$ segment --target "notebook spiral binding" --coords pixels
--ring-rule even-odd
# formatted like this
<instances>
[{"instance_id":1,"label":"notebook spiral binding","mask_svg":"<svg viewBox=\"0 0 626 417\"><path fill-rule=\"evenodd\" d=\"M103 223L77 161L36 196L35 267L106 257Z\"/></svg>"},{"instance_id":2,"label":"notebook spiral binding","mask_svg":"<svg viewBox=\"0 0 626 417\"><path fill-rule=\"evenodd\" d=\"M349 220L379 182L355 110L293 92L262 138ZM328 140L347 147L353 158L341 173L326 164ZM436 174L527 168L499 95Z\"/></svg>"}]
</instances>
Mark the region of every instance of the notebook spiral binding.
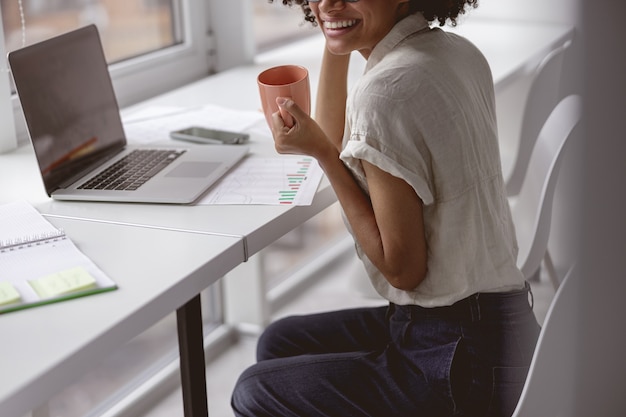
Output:
<instances>
[{"instance_id":1,"label":"notebook spiral binding","mask_svg":"<svg viewBox=\"0 0 626 417\"><path fill-rule=\"evenodd\" d=\"M61 230L56 230L56 231L7 240L0 240L0 253L22 249L29 247L50 243L61 240L66 239L65 231Z\"/></svg>"}]
</instances>

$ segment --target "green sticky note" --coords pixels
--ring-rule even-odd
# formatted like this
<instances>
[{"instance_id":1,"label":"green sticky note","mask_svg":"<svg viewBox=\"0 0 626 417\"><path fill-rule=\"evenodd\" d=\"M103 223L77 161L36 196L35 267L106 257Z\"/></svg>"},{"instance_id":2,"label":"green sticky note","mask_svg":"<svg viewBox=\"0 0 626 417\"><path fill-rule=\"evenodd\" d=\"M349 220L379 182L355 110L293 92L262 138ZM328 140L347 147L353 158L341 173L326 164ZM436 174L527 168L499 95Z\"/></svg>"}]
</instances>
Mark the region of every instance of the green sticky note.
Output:
<instances>
[{"instance_id":1,"label":"green sticky note","mask_svg":"<svg viewBox=\"0 0 626 417\"><path fill-rule=\"evenodd\" d=\"M0 282L0 305L4 305L14 303L20 301L21 297L18 292L11 283L7 282Z\"/></svg>"},{"instance_id":2,"label":"green sticky note","mask_svg":"<svg viewBox=\"0 0 626 417\"><path fill-rule=\"evenodd\" d=\"M69 294L97 286L95 278L90 275L88 271L81 267L75 267L28 282L41 298L51 298Z\"/></svg>"}]
</instances>

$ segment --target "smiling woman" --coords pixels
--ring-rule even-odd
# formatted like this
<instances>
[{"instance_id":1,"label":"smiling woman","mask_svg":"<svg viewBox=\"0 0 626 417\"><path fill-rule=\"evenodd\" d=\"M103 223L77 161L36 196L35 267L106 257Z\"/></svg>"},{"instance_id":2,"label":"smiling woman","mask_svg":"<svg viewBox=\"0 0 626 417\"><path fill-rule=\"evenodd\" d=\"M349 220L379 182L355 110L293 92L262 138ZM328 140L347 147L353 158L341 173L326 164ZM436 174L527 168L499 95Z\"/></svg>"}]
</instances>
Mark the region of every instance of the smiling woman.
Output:
<instances>
[{"instance_id":1,"label":"smiling woman","mask_svg":"<svg viewBox=\"0 0 626 417\"><path fill-rule=\"evenodd\" d=\"M274 114L271 128L277 152L307 155L316 159L335 193L364 271L358 279L368 280L389 306L339 310L309 315L289 316L275 321L265 329L257 344L257 362L241 374L231 398L236 416L296 416L469 415L510 416L521 391L539 329L528 300L528 285L516 264L517 248L511 215L504 191L498 143L493 81L487 60L469 40L435 26L446 23L455 24L457 17L477 0L323 0L311 2L283 0L284 4L301 6L306 20L316 25L325 37L314 118L287 97L275 99L281 111ZM347 76L352 52L359 52L367 61L363 75L348 89ZM282 114L288 114L294 122L288 126Z\"/></svg>"}]
</instances>

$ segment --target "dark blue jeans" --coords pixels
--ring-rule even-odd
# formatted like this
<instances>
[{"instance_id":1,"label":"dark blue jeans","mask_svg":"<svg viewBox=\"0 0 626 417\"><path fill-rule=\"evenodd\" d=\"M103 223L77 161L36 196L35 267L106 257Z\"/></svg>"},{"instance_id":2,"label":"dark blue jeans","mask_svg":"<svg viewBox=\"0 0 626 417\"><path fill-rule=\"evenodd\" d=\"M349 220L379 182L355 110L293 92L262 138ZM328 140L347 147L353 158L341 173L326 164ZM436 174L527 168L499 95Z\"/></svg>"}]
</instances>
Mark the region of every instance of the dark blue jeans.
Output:
<instances>
[{"instance_id":1,"label":"dark blue jeans","mask_svg":"<svg viewBox=\"0 0 626 417\"><path fill-rule=\"evenodd\" d=\"M449 307L428 308L392 305L388 307L354 309L281 319L268 327L259 340L257 352L258 362L246 370L239 378L232 397L232 407L237 416L255 417L374 416L441 416L502 417L511 415L520 396L540 329L528 300L528 290L503 293L482 293L471 296Z\"/></svg>"}]
</instances>

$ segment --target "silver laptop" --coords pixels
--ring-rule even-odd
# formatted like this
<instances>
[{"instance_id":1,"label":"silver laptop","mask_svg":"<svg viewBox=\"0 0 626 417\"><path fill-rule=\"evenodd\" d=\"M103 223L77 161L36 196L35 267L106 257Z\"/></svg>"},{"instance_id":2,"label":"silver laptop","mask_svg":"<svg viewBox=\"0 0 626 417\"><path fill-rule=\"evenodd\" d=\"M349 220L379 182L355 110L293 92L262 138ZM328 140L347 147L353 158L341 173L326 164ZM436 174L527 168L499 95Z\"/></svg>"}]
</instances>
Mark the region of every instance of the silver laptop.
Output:
<instances>
[{"instance_id":1,"label":"silver laptop","mask_svg":"<svg viewBox=\"0 0 626 417\"><path fill-rule=\"evenodd\" d=\"M16 88L47 193L54 199L69 200L188 204L194 202L214 183L248 153L248 147L243 145L198 145L146 147L142 146L128 146L97 28L91 25L9 53L9 60Z\"/></svg>"}]
</instances>

